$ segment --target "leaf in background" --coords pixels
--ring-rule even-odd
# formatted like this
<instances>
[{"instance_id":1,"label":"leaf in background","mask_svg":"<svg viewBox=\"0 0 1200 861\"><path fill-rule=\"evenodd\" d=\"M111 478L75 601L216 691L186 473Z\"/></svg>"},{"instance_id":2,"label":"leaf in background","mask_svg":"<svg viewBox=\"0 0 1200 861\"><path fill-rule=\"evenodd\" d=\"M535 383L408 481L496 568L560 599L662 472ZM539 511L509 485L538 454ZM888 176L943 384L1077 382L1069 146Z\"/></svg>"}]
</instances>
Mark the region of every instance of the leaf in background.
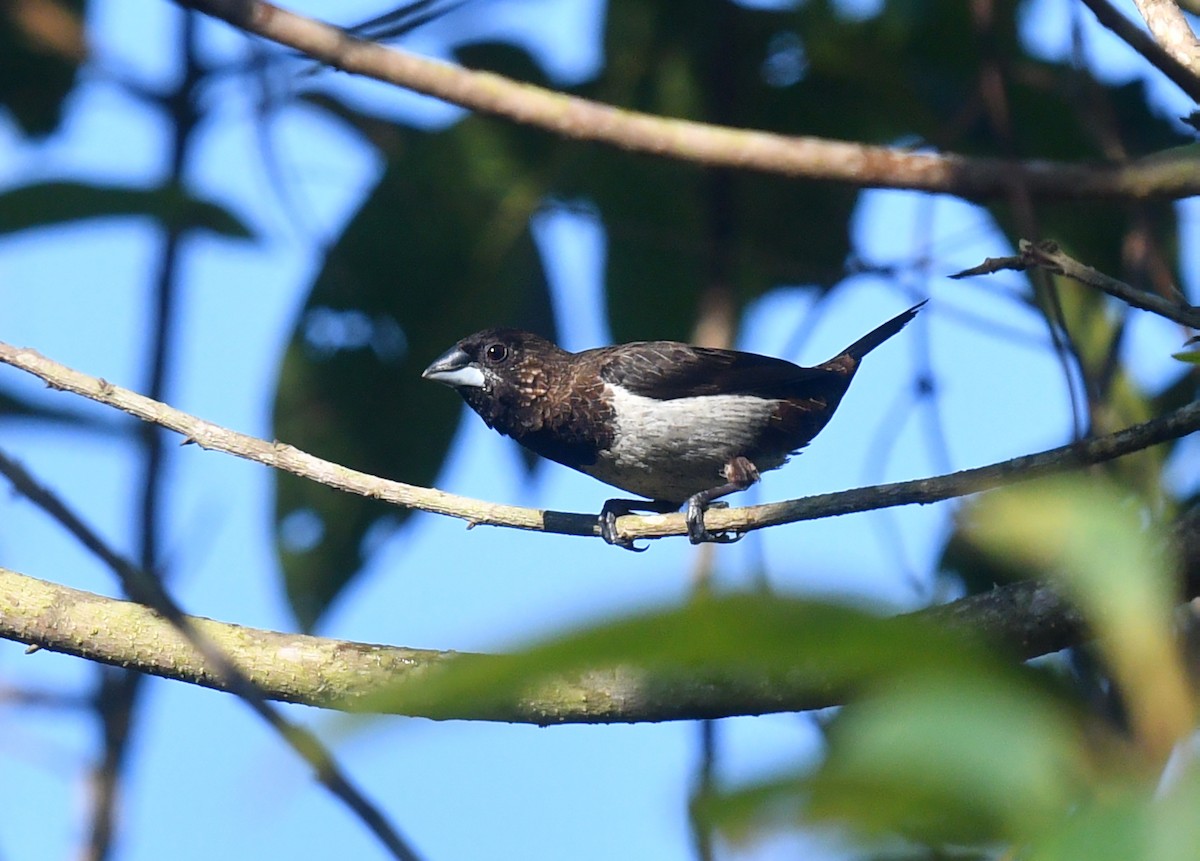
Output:
<instances>
[{"instance_id":1,"label":"leaf in background","mask_svg":"<svg viewBox=\"0 0 1200 861\"><path fill-rule=\"evenodd\" d=\"M906 839L932 845L1025 842L1062 818L1084 793L1091 770L1080 724L1070 709L1016 674L996 674L967 666L900 673L843 708L827 727L828 756L813 774L780 777L734 792L698 799L695 813L737 840L747 840L765 828L820 823L848 826L857 837Z\"/></svg>"},{"instance_id":2,"label":"leaf in background","mask_svg":"<svg viewBox=\"0 0 1200 861\"><path fill-rule=\"evenodd\" d=\"M1000 585L1030 578L1030 570L1019 560L1006 555L989 553L978 545L963 527L963 523L970 520L970 514L978 503L978 498L968 498L963 500L957 510L953 523L953 528L945 542L938 564L938 571L945 575L951 575L961 582L970 596L988 591Z\"/></svg>"},{"instance_id":3,"label":"leaf in background","mask_svg":"<svg viewBox=\"0 0 1200 861\"><path fill-rule=\"evenodd\" d=\"M807 786L811 794L805 812L818 820L851 821L868 830L895 833L930 843L1015 841L1036 833L1062 816L1085 788L1089 770L1080 727L1070 711L1030 685L990 675L946 674L941 676L912 674L892 679L886 688L846 707L829 728L829 756Z\"/></svg>"},{"instance_id":4,"label":"leaf in background","mask_svg":"<svg viewBox=\"0 0 1200 861\"><path fill-rule=\"evenodd\" d=\"M1194 726L1195 708L1173 633L1172 612L1179 591L1162 551L1167 539L1145 525L1146 512L1138 500L1101 481L1075 478L1041 481L1002 490L984 497L972 515L970 531L981 547L993 554L1017 560L1061 584L1087 617L1133 721L1133 728L1148 755L1164 760L1171 749Z\"/></svg>"},{"instance_id":5,"label":"leaf in background","mask_svg":"<svg viewBox=\"0 0 1200 861\"><path fill-rule=\"evenodd\" d=\"M74 86L78 69L88 56L85 27L87 3L82 0L45 0L39 3L11 2L0 4L0 105L4 106L26 135L39 137L51 133L59 126L64 100Z\"/></svg>"},{"instance_id":6,"label":"leaf in background","mask_svg":"<svg viewBox=\"0 0 1200 861\"><path fill-rule=\"evenodd\" d=\"M395 128L384 174L328 255L300 315L280 373L273 421L277 438L334 461L381 476L425 486L432 485L444 461L463 408L454 392L419 378L424 366L463 336L486 326L508 323L554 336L545 274L529 228L530 217L541 202L540 190L518 155L529 154L528 131L471 118L438 135ZM364 543L373 528L399 525L409 513L374 501L339 493L285 474L276 474L276 518L285 540L296 522L304 539L279 541L288 598L300 624L310 629L370 555ZM354 113L339 105L340 116L354 119Z\"/></svg>"},{"instance_id":7,"label":"leaf in background","mask_svg":"<svg viewBox=\"0 0 1200 861\"><path fill-rule=\"evenodd\" d=\"M249 227L223 206L197 198L180 187L168 186L151 189L61 181L30 184L0 192L0 235L94 218L141 216L151 218L166 227L201 229L232 239L250 239L254 237Z\"/></svg>"},{"instance_id":8,"label":"leaf in background","mask_svg":"<svg viewBox=\"0 0 1200 861\"><path fill-rule=\"evenodd\" d=\"M1082 805L1056 829L1035 843L1024 856L1033 861L1127 861L1131 859L1152 859L1156 861L1193 861L1200 845L1200 780L1195 772L1194 752L1187 752L1181 758L1182 767L1187 772L1177 784L1168 783L1160 787L1151 781L1125 786L1115 785L1086 805Z\"/></svg>"}]
</instances>

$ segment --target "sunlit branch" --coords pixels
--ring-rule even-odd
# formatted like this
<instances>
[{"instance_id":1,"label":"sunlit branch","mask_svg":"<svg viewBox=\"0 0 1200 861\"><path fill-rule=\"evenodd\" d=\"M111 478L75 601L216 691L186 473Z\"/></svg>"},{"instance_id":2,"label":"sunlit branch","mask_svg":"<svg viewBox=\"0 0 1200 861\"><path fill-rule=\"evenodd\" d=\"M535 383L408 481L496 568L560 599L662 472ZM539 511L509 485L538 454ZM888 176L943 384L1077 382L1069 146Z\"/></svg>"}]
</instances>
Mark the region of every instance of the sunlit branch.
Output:
<instances>
[{"instance_id":1,"label":"sunlit branch","mask_svg":"<svg viewBox=\"0 0 1200 861\"><path fill-rule=\"evenodd\" d=\"M180 0L181 4L226 21L236 27L302 53L334 68L393 84L486 114L502 117L573 139L602 142L619 148L702 164L846 183L857 186L904 188L948 193L976 200L1006 198L1017 187L1034 197L1063 198L1180 198L1200 193L1200 174L1190 153L1159 154L1121 164L1056 162L1047 160L1021 161L931 153L803 136L790 136L661 117L622 109L526 84L493 73L469 70L357 38L340 29L258 0Z\"/></svg>"},{"instance_id":2,"label":"sunlit branch","mask_svg":"<svg viewBox=\"0 0 1200 861\"><path fill-rule=\"evenodd\" d=\"M280 442L269 442L216 425L98 378L94 378L46 358L32 350L0 343L0 362L34 374L54 388L69 391L182 434L187 442L273 467L328 486L402 506L460 518L472 525L491 525L571 535L599 536L598 516L496 504L372 476L320 458ZM940 476L857 489L735 509L713 509L706 513L706 525L713 531L745 532L770 526L891 507L940 501L1118 458L1200 430L1200 402L1194 402L1171 413L1107 435L981 467ZM620 517L617 522L619 538L637 539L687 534L683 514Z\"/></svg>"},{"instance_id":3,"label":"sunlit branch","mask_svg":"<svg viewBox=\"0 0 1200 861\"><path fill-rule=\"evenodd\" d=\"M1174 0L1134 0L1135 5L1157 43L1178 62L1189 70L1195 79L1200 80L1200 43L1197 39L1182 11Z\"/></svg>"},{"instance_id":4,"label":"sunlit branch","mask_svg":"<svg viewBox=\"0 0 1200 861\"><path fill-rule=\"evenodd\" d=\"M1200 102L1200 78L1193 69L1183 63L1163 47L1149 34L1115 8L1108 0L1082 0L1101 24L1111 30L1158 69L1195 101Z\"/></svg>"}]
</instances>

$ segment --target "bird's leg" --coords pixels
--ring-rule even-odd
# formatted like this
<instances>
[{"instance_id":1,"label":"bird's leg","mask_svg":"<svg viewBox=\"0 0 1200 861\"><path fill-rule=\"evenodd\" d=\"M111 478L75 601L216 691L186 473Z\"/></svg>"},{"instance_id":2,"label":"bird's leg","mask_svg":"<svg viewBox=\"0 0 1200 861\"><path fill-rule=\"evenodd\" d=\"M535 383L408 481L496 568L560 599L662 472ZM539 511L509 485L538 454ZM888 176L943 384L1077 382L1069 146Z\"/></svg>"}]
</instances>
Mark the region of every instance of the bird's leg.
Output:
<instances>
[{"instance_id":1,"label":"bird's leg","mask_svg":"<svg viewBox=\"0 0 1200 861\"><path fill-rule=\"evenodd\" d=\"M716 500L729 494L747 489L759 480L759 471L753 463L743 456L731 458L722 471L728 483L695 494L687 500L686 515L689 539L693 545L705 542L724 543L732 543L740 539L744 533L710 533L704 525L704 513Z\"/></svg>"},{"instance_id":2,"label":"bird's leg","mask_svg":"<svg viewBox=\"0 0 1200 861\"><path fill-rule=\"evenodd\" d=\"M647 511L655 513L670 513L678 510L679 504L661 501L618 499L610 499L604 503L599 517L600 535L607 543L637 552L645 551L647 547L636 547L631 539L623 539L617 536L616 523L617 517L626 515L639 511Z\"/></svg>"}]
</instances>

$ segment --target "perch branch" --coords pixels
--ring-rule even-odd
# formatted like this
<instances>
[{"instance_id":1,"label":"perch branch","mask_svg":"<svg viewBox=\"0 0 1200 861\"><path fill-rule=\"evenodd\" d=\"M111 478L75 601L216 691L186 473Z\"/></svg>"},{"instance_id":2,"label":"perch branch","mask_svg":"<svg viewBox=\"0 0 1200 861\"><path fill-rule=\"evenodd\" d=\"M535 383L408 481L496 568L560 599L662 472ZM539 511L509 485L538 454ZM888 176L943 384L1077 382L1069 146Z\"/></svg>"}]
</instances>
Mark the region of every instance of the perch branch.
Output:
<instances>
[{"instance_id":1,"label":"perch branch","mask_svg":"<svg viewBox=\"0 0 1200 861\"><path fill-rule=\"evenodd\" d=\"M607 143L618 148L707 165L840 182L858 186L900 188L949 193L975 200L1004 199L1018 188L1035 197L1064 198L1179 198L1200 194L1200 176L1194 155L1185 149L1121 163L1065 163L1042 160L1022 161L930 153L802 136L791 136L666 118L618 108L515 81L493 73L469 70L354 37L344 30L257 0L178 0L183 5L225 21L242 30L290 48L334 68L400 86L482 113L537 127L570 139Z\"/></svg>"},{"instance_id":2,"label":"perch branch","mask_svg":"<svg viewBox=\"0 0 1200 861\"><path fill-rule=\"evenodd\" d=\"M375 477L317 457L280 442L267 442L211 423L46 358L32 350L0 343L0 362L34 374L51 386L121 410L174 431L202 448L227 453L339 489L405 507L460 518L474 525L490 525L571 535L600 536L596 515L549 511L497 504ZM982 467L934 477L825 494L736 509L713 509L706 513L706 524L710 530L742 532L788 523L911 504L927 504L1118 458L1186 435L1200 429L1200 404L1199 400L1160 417L1105 435ZM655 538L686 534L686 522L681 514L618 517L618 536L630 539Z\"/></svg>"}]
</instances>

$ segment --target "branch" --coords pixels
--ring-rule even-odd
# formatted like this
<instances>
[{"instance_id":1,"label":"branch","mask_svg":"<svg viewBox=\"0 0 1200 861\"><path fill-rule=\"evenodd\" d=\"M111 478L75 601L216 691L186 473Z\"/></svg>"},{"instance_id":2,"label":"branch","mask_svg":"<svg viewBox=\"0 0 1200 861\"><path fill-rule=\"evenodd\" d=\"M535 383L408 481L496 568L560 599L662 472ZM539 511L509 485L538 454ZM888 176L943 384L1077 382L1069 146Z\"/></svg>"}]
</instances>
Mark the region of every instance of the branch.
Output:
<instances>
[{"instance_id":1,"label":"branch","mask_svg":"<svg viewBox=\"0 0 1200 861\"><path fill-rule=\"evenodd\" d=\"M1200 45L1178 5L1172 0L1133 0L1156 41L1165 51L1190 72L1195 80L1200 81Z\"/></svg>"},{"instance_id":2,"label":"branch","mask_svg":"<svg viewBox=\"0 0 1200 861\"><path fill-rule=\"evenodd\" d=\"M1158 315L1192 329L1200 329L1200 308L1182 301L1173 302L1156 294L1129 285L1076 260L1068 255L1053 241L1032 242L1021 238L1018 243L1019 255L996 258L988 258L981 264L951 275L954 280L1006 270L1023 271L1035 267L1065 276L1114 296L1132 306Z\"/></svg>"},{"instance_id":3,"label":"branch","mask_svg":"<svg viewBox=\"0 0 1200 861\"><path fill-rule=\"evenodd\" d=\"M0 362L27 371L57 389L69 391L182 434L186 442L257 462L340 490L374 498L403 507L456 517L474 525L491 525L561 534L600 537L597 515L549 511L491 503L372 476L317 457L280 442L271 443L221 427L97 378L91 377L46 358L32 350L0 343ZM1111 460L1187 435L1200 429L1200 400L1170 413L1110 434L982 467L931 478L888 484L736 509L712 509L704 515L709 530L745 532L776 525L917 503L927 504ZM687 534L685 519L681 514L618 517L618 537L631 539L654 538Z\"/></svg>"},{"instance_id":4,"label":"branch","mask_svg":"<svg viewBox=\"0 0 1200 861\"><path fill-rule=\"evenodd\" d=\"M659 676L628 666L587 672L576 678L555 679L509 702L460 712L412 715L445 719L484 720L544 725L567 723L618 723L713 718L824 708L842 702L845 693L827 685L784 679L774 673L771 678L707 679L696 673ZM67 654L219 690L230 689L225 676L168 621L145 606L53 584L0 568L0 637ZM188 625L229 659L267 698L328 708L354 709L356 703L378 704L379 689L419 677L460 654L344 641L255 629L189 616ZM1083 641L1082 618L1048 587L1026 581L912 614L967 631L1005 646L1019 660L1057 651ZM471 655L470 660L503 662L501 656Z\"/></svg>"},{"instance_id":5,"label":"branch","mask_svg":"<svg viewBox=\"0 0 1200 861\"><path fill-rule=\"evenodd\" d=\"M1084 4L1092 11L1098 21L1122 39L1132 48L1146 59L1196 102L1200 102L1200 79L1194 70L1170 53L1143 30L1123 15L1106 0L1083 0Z\"/></svg>"},{"instance_id":6,"label":"branch","mask_svg":"<svg viewBox=\"0 0 1200 861\"><path fill-rule=\"evenodd\" d=\"M974 200L1005 199L1017 188L1033 196L1060 199L1091 198L1179 198L1200 194L1200 172L1195 169L1196 158L1187 151L1164 153L1124 163L1063 163L1046 160L1020 161L928 153L802 136L789 136L666 118L618 108L514 81L493 73L468 70L353 37L345 31L258 0L177 0L180 4L226 21L237 28L293 49L337 69L400 86L479 112L534 126L570 139L600 142L624 149L710 166L728 167L863 186L913 189L948 193Z\"/></svg>"}]
</instances>

